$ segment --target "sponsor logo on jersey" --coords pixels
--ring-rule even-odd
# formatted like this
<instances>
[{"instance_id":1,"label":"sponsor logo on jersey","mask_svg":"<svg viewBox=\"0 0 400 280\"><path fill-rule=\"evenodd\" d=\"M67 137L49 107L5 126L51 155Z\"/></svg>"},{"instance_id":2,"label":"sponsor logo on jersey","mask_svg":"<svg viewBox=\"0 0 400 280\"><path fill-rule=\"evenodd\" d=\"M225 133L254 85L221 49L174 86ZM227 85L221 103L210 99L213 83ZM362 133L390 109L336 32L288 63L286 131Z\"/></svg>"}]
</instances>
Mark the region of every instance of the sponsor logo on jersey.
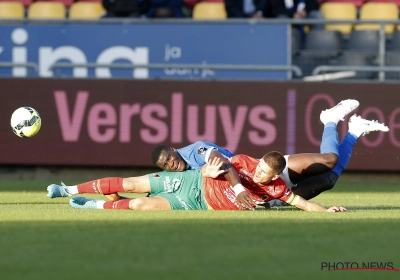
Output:
<instances>
[{"instance_id":1,"label":"sponsor logo on jersey","mask_svg":"<svg viewBox=\"0 0 400 280\"><path fill-rule=\"evenodd\" d=\"M273 195L274 195L278 192L275 191L275 187L273 186L269 186L268 188L268 192L272 194Z\"/></svg>"},{"instance_id":2,"label":"sponsor logo on jersey","mask_svg":"<svg viewBox=\"0 0 400 280\"><path fill-rule=\"evenodd\" d=\"M170 193L174 192L178 190L181 184L181 181L179 179L175 178L171 180L172 179L168 176L166 176L164 183L164 189L165 191Z\"/></svg>"},{"instance_id":3,"label":"sponsor logo on jersey","mask_svg":"<svg viewBox=\"0 0 400 280\"><path fill-rule=\"evenodd\" d=\"M203 147L199 147L198 150L198 154L205 154L205 153L207 150L207 148Z\"/></svg>"},{"instance_id":4,"label":"sponsor logo on jersey","mask_svg":"<svg viewBox=\"0 0 400 280\"><path fill-rule=\"evenodd\" d=\"M223 192L223 194L227 197L229 201L236 205L238 207L239 207L238 203L236 201L236 196L234 194L233 188L231 185L230 188L226 188Z\"/></svg>"}]
</instances>

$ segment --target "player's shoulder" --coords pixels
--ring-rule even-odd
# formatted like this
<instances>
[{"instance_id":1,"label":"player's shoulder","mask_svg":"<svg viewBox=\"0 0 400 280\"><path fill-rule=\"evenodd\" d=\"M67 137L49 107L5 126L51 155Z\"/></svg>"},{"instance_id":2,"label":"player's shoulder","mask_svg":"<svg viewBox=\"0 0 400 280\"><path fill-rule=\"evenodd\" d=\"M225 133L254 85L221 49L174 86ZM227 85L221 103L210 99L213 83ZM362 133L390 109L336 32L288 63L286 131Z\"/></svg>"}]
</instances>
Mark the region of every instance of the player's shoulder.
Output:
<instances>
[{"instance_id":1,"label":"player's shoulder","mask_svg":"<svg viewBox=\"0 0 400 280\"><path fill-rule=\"evenodd\" d=\"M274 180L274 185L276 186L280 186L284 188L287 188L286 182L280 177L278 177L278 178Z\"/></svg>"},{"instance_id":2,"label":"player's shoulder","mask_svg":"<svg viewBox=\"0 0 400 280\"><path fill-rule=\"evenodd\" d=\"M239 161L254 162L258 162L259 160L245 154L239 154L232 157L233 162L234 161Z\"/></svg>"},{"instance_id":3,"label":"player's shoulder","mask_svg":"<svg viewBox=\"0 0 400 280\"><path fill-rule=\"evenodd\" d=\"M206 148L216 148L218 149L222 147L220 147L216 144L211 142L203 141L197 141L192 144L194 146L202 146Z\"/></svg>"},{"instance_id":4,"label":"player's shoulder","mask_svg":"<svg viewBox=\"0 0 400 280\"><path fill-rule=\"evenodd\" d=\"M240 155L236 155L231 158L230 161L234 166L236 170L240 170L239 169L246 173L246 172L250 172L251 173L256 168L258 164L258 160L251 157L247 155L243 154L238 154Z\"/></svg>"},{"instance_id":5,"label":"player's shoulder","mask_svg":"<svg viewBox=\"0 0 400 280\"><path fill-rule=\"evenodd\" d=\"M201 154L202 152L207 150L207 146L206 146L205 142L201 141L198 141L178 149L178 151L185 153L197 153Z\"/></svg>"},{"instance_id":6,"label":"player's shoulder","mask_svg":"<svg viewBox=\"0 0 400 280\"><path fill-rule=\"evenodd\" d=\"M198 141L192 144L193 150L195 150L197 154L202 155L200 154L205 154L208 150L209 152L212 150L217 150L221 149L219 146L213 143L204 141Z\"/></svg>"}]
</instances>

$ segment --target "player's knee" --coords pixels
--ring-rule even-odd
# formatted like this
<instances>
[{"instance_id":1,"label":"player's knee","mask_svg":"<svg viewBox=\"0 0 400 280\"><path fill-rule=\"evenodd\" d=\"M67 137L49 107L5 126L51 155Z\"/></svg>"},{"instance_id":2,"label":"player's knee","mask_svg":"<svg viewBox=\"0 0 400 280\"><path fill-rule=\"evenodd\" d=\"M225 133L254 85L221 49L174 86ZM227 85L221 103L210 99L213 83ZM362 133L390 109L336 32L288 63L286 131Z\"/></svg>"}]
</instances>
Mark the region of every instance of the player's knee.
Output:
<instances>
[{"instance_id":1,"label":"player's knee","mask_svg":"<svg viewBox=\"0 0 400 280\"><path fill-rule=\"evenodd\" d=\"M338 155L337 155L333 153L326 153L328 154L324 154L325 163L324 164L331 169L333 169L336 165L338 161L339 158Z\"/></svg>"},{"instance_id":2,"label":"player's knee","mask_svg":"<svg viewBox=\"0 0 400 280\"><path fill-rule=\"evenodd\" d=\"M132 193L136 192L136 186L135 181L130 179L125 179L124 177L123 182L123 188L125 192L130 192Z\"/></svg>"},{"instance_id":3,"label":"player's knee","mask_svg":"<svg viewBox=\"0 0 400 280\"><path fill-rule=\"evenodd\" d=\"M133 210L141 210L142 206L143 208L144 203L142 199L141 198L137 198L132 200L131 200L129 204L129 208Z\"/></svg>"},{"instance_id":4,"label":"player's knee","mask_svg":"<svg viewBox=\"0 0 400 280\"><path fill-rule=\"evenodd\" d=\"M133 210L146 210L146 205L147 207L146 200L143 198L138 198L131 200L129 204L129 208Z\"/></svg>"},{"instance_id":5,"label":"player's knee","mask_svg":"<svg viewBox=\"0 0 400 280\"><path fill-rule=\"evenodd\" d=\"M338 174L337 176L334 172L328 172L327 177L328 177L328 181L327 190L332 190L335 185L338 178Z\"/></svg>"}]
</instances>

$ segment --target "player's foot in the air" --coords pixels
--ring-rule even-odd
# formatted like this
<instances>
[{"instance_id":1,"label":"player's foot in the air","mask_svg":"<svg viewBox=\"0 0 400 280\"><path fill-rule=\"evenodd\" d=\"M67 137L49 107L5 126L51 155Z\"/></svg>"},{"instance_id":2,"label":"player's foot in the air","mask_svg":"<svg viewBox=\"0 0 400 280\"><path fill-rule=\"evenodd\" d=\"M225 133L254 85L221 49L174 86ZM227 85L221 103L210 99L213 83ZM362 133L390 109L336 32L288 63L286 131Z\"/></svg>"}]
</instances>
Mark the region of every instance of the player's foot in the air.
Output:
<instances>
[{"instance_id":1,"label":"player's foot in the air","mask_svg":"<svg viewBox=\"0 0 400 280\"><path fill-rule=\"evenodd\" d=\"M357 116L355 113L349 120L349 131L354 134L358 136L366 135L367 134L373 131L380 131L385 132L389 131L389 128L383 124L380 123L376 120L367 120L360 117L362 116Z\"/></svg>"},{"instance_id":2,"label":"player's foot in the air","mask_svg":"<svg viewBox=\"0 0 400 280\"><path fill-rule=\"evenodd\" d=\"M96 200L94 199L90 199L83 197L75 197L70 200L70 205L75 208L82 209L97 209L96 202Z\"/></svg>"},{"instance_id":3,"label":"player's foot in the air","mask_svg":"<svg viewBox=\"0 0 400 280\"><path fill-rule=\"evenodd\" d=\"M51 198L64 197L71 196L66 188L62 182L62 186L54 184L49 185L47 188L48 193L47 196Z\"/></svg>"},{"instance_id":4,"label":"player's foot in the air","mask_svg":"<svg viewBox=\"0 0 400 280\"><path fill-rule=\"evenodd\" d=\"M345 116L355 109L359 106L359 102L357 100L351 99L346 99L348 100L343 100L335 106L332 108L325 110L322 111L320 115L320 119L324 125L328 122L333 122L337 123L341 120L343 121Z\"/></svg>"}]
</instances>

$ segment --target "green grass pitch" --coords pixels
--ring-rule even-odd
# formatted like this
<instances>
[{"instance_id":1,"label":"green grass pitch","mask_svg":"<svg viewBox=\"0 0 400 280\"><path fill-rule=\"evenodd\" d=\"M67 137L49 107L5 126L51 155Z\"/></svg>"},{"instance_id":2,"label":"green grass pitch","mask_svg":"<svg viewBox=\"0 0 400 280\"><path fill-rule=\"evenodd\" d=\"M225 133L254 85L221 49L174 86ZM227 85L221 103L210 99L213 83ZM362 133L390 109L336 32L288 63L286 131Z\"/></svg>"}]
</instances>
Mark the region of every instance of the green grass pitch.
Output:
<instances>
[{"instance_id":1,"label":"green grass pitch","mask_svg":"<svg viewBox=\"0 0 400 280\"><path fill-rule=\"evenodd\" d=\"M5 280L46 279L92 279L97 280L108 279L174 279L190 280L203 279L342 279L400 279L400 272L390 271L328 271L322 268L323 263L392 263L393 267L400 269L400 186L398 182L384 182L359 179L354 181L341 178L334 190L323 194L313 200L325 206L340 205L349 208L347 213L307 213L288 207L273 208L269 210L243 211L158 211L151 212L104 210L78 210L70 207L68 198L52 199L46 198L46 186L55 181L0 180L0 277Z\"/></svg>"}]
</instances>

